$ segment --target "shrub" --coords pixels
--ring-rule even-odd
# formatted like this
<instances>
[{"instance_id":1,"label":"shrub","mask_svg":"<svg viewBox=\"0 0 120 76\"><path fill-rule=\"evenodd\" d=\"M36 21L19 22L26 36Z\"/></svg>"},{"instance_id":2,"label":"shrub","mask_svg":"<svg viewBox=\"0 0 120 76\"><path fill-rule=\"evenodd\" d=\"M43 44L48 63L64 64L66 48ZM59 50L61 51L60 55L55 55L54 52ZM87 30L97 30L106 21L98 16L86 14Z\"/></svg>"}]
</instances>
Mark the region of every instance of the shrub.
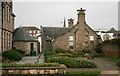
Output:
<instances>
[{"instance_id":1,"label":"shrub","mask_svg":"<svg viewBox=\"0 0 120 76\"><path fill-rule=\"evenodd\" d=\"M58 63L63 64L67 67L72 68L77 68L79 64L80 63L76 60L72 58L66 57L54 57L52 58L48 58L47 62Z\"/></svg>"},{"instance_id":2,"label":"shrub","mask_svg":"<svg viewBox=\"0 0 120 76\"><path fill-rule=\"evenodd\" d=\"M68 52L64 49L60 48L57 48L53 50L57 53L64 53Z\"/></svg>"},{"instance_id":3,"label":"shrub","mask_svg":"<svg viewBox=\"0 0 120 76\"><path fill-rule=\"evenodd\" d=\"M56 67L61 65L58 63L38 63L34 64L30 63L21 64L11 63L4 63L3 62L2 67Z\"/></svg>"},{"instance_id":4,"label":"shrub","mask_svg":"<svg viewBox=\"0 0 120 76\"><path fill-rule=\"evenodd\" d=\"M120 45L120 39L118 37L117 39L107 40L102 43L104 44L111 44Z\"/></svg>"},{"instance_id":5,"label":"shrub","mask_svg":"<svg viewBox=\"0 0 120 76\"><path fill-rule=\"evenodd\" d=\"M99 44L95 47L94 51L95 49L96 53L101 54L102 53L101 44Z\"/></svg>"},{"instance_id":6,"label":"shrub","mask_svg":"<svg viewBox=\"0 0 120 76\"><path fill-rule=\"evenodd\" d=\"M16 49L16 51L23 55L24 55L25 52L24 51L20 49Z\"/></svg>"},{"instance_id":7,"label":"shrub","mask_svg":"<svg viewBox=\"0 0 120 76\"><path fill-rule=\"evenodd\" d=\"M117 64L120 68L120 58L117 62Z\"/></svg>"},{"instance_id":8,"label":"shrub","mask_svg":"<svg viewBox=\"0 0 120 76\"><path fill-rule=\"evenodd\" d=\"M97 66L95 64L89 61L84 60L83 62L83 60L79 60L80 64L79 65L80 68L95 68Z\"/></svg>"},{"instance_id":9,"label":"shrub","mask_svg":"<svg viewBox=\"0 0 120 76\"><path fill-rule=\"evenodd\" d=\"M73 53L73 56L76 57L83 57L85 53L81 51L77 51Z\"/></svg>"},{"instance_id":10,"label":"shrub","mask_svg":"<svg viewBox=\"0 0 120 76\"><path fill-rule=\"evenodd\" d=\"M31 51L30 54L32 56L36 56L36 51Z\"/></svg>"},{"instance_id":11,"label":"shrub","mask_svg":"<svg viewBox=\"0 0 120 76\"><path fill-rule=\"evenodd\" d=\"M73 54L67 53L60 53L57 55L64 57L73 57Z\"/></svg>"},{"instance_id":12,"label":"shrub","mask_svg":"<svg viewBox=\"0 0 120 76\"><path fill-rule=\"evenodd\" d=\"M16 61L21 60L23 56L21 54L14 50L6 50L8 51L4 51L2 54L3 57L12 61Z\"/></svg>"},{"instance_id":13,"label":"shrub","mask_svg":"<svg viewBox=\"0 0 120 76\"><path fill-rule=\"evenodd\" d=\"M81 50L83 51L81 52L86 53L91 53L92 50L87 48Z\"/></svg>"},{"instance_id":14,"label":"shrub","mask_svg":"<svg viewBox=\"0 0 120 76\"><path fill-rule=\"evenodd\" d=\"M93 63L88 61L82 61L78 60L68 57L51 57L53 58L48 58L47 62L50 62L55 63L53 62L63 64L67 67L70 68L95 68L97 66Z\"/></svg>"},{"instance_id":15,"label":"shrub","mask_svg":"<svg viewBox=\"0 0 120 76\"><path fill-rule=\"evenodd\" d=\"M46 51L44 54L44 60L47 61L47 59L53 57L57 56L57 54L53 51Z\"/></svg>"}]
</instances>

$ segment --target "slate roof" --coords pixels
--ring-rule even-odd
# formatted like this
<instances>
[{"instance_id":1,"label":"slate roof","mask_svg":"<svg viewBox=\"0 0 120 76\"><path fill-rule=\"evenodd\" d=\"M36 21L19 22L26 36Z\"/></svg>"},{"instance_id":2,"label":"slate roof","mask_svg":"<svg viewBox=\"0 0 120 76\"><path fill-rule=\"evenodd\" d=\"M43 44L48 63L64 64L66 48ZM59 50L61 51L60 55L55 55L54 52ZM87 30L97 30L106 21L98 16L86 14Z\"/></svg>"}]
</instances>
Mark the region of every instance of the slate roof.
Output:
<instances>
[{"instance_id":1,"label":"slate roof","mask_svg":"<svg viewBox=\"0 0 120 76\"><path fill-rule=\"evenodd\" d=\"M21 27L20 27L16 29L15 29L13 33L13 41L36 41L36 40L32 38L26 30Z\"/></svg>"},{"instance_id":2,"label":"slate roof","mask_svg":"<svg viewBox=\"0 0 120 76\"><path fill-rule=\"evenodd\" d=\"M105 31L101 31L101 33L113 33L118 32L113 28L109 29L111 30ZM100 32L98 30L94 32Z\"/></svg>"},{"instance_id":3,"label":"slate roof","mask_svg":"<svg viewBox=\"0 0 120 76\"><path fill-rule=\"evenodd\" d=\"M43 38L51 37L49 38L56 38L70 31L70 28L60 27L42 27L42 32L43 30L42 34L46 37Z\"/></svg>"},{"instance_id":4,"label":"slate roof","mask_svg":"<svg viewBox=\"0 0 120 76\"><path fill-rule=\"evenodd\" d=\"M29 27L21 27L24 28L26 30L41 30L39 29L38 28L33 26L34 27L31 26Z\"/></svg>"},{"instance_id":5,"label":"slate roof","mask_svg":"<svg viewBox=\"0 0 120 76\"><path fill-rule=\"evenodd\" d=\"M118 31L114 33L113 36L116 37L116 36L120 38L120 31Z\"/></svg>"}]
</instances>

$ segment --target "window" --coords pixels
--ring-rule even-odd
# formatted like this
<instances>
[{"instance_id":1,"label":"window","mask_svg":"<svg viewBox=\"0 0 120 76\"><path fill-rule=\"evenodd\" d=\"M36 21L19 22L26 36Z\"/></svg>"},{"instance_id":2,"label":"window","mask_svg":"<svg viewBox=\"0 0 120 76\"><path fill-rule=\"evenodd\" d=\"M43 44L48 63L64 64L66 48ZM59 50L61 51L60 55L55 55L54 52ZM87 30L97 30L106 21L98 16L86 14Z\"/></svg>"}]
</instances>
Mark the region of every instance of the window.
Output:
<instances>
[{"instance_id":1,"label":"window","mask_svg":"<svg viewBox=\"0 0 120 76\"><path fill-rule=\"evenodd\" d=\"M40 33L40 31L37 31L37 33Z\"/></svg>"},{"instance_id":2,"label":"window","mask_svg":"<svg viewBox=\"0 0 120 76\"><path fill-rule=\"evenodd\" d=\"M69 36L69 40L72 41L73 41L73 36Z\"/></svg>"},{"instance_id":3,"label":"window","mask_svg":"<svg viewBox=\"0 0 120 76\"><path fill-rule=\"evenodd\" d=\"M37 36L35 34L32 36Z\"/></svg>"},{"instance_id":4,"label":"window","mask_svg":"<svg viewBox=\"0 0 120 76\"><path fill-rule=\"evenodd\" d=\"M10 19L11 11L9 8L9 22L10 24Z\"/></svg>"},{"instance_id":5,"label":"window","mask_svg":"<svg viewBox=\"0 0 120 76\"><path fill-rule=\"evenodd\" d=\"M94 36L90 36L90 41L94 41Z\"/></svg>"},{"instance_id":6,"label":"window","mask_svg":"<svg viewBox=\"0 0 120 76\"><path fill-rule=\"evenodd\" d=\"M69 43L69 45L70 49L73 49L73 45L74 45L73 41Z\"/></svg>"},{"instance_id":7,"label":"window","mask_svg":"<svg viewBox=\"0 0 120 76\"><path fill-rule=\"evenodd\" d=\"M32 31L29 31L29 33L32 33Z\"/></svg>"},{"instance_id":8,"label":"window","mask_svg":"<svg viewBox=\"0 0 120 76\"><path fill-rule=\"evenodd\" d=\"M36 31L33 32L36 33Z\"/></svg>"},{"instance_id":9,"label":"window","mask_svg":"<svg viewBox=\"0 0 120 76\"><path fill-rule=\"evenodd\" d=\"M74 46L73 40L74 42L74 37L73 36L69 36L69 48L72 49L73 49L73 44Z\"/></svg>"},{"instance_id":10,"label":"window","mask_svg":"<svg viewBox=\"0 0 120 76\"><path fill-rule=\"evenodd\" d=\"M90 48L93 49L94 47L94 41L90 41Z\"/></svg>"}]
</instances>

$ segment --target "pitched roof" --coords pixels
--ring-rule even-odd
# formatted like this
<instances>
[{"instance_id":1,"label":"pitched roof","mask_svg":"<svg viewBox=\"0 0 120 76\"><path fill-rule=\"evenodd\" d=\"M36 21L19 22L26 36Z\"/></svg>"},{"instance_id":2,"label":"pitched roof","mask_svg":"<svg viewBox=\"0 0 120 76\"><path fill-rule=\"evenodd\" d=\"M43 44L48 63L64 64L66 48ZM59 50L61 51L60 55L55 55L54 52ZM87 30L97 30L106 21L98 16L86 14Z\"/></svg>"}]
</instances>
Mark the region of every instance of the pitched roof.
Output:
<instances>
[{"instance_id":1,"label":"pitched roof","mask_svg":"<svg viewBox=\"0 0 120 76\"><path fill-rule=\"evenodd\" d=\"M43 33L41 34L44 34L45 38L49 37L54 38L58 37L70 31L70 28L60 27L42 27L43 31L42 29Z\"/></svg>"},{"instance_id":2,"label":"pitched roof","mask_svg":"<svg viewBox=\"0 0 120 76\"><path fill-rule=\"evenodd\" d=\"M113 28L111 28L111 29L105 32L106 33L113 33L118 32Z\"/></svg>"},{"instance_id":3,"label":"pitched roof","mask_svg":"<svg viewBox=\"0 0 120 76\"><path fill-rule=\"evenodd\" d=\"M41 30L39 28L32 26L34 27L31 26L29 27L21 27L24 28L26 30Z\"/></svg>"},{"instance_id":4,"label":"pitched roof","mask_svg":"<svg viewBox=\"0 0 120 76\"><path fill-rule=\"evenodd\" d=\"M115 36L120 37L120 31L118 31L114 33L113 36L115 37L117 37Z\"/></svg>"},{"instance_id":5,"label":"pitched roof","mask_svg":"<svg viewBox=\"0 0 120 76\"><path fill-rule=\"evenodd\" d=\"M21 27L20 27L16 29L15 29L13 33L13 41L37 41L31 37L28 32Z\"/></svg>"}]
</instances>

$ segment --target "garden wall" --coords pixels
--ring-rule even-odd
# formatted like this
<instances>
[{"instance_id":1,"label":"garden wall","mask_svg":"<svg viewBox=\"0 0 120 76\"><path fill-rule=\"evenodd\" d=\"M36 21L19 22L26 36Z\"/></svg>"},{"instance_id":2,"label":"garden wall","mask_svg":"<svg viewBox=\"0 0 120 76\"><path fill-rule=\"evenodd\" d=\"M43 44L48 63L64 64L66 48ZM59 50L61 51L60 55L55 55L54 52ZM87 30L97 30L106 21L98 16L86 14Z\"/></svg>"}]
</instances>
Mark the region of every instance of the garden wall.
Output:
<instances>
[{"instance_id":1,"label":"garden wall","mask_svg":"<svg viewBox=\"0 0 120 76\"><path fill-rule=\"evenodd\" d=\"M6 67L2 68L2 74L4 75L17 74L64 74L65 70L66 67L63 65L59 66L61 67L8 67L4 68Z\"/></svg>"},{"instance_id":2,"label":"garden wall","mask_svg":"<svg viewBox=\"0 0 120 76\"><path fill-rule=\"evenodd\" d=\"M117 57L119 56L120 52L120 45L116 45L104 44L105 45L101 45L102 52L104 56Z\"/></svg>"}]
</instances>

